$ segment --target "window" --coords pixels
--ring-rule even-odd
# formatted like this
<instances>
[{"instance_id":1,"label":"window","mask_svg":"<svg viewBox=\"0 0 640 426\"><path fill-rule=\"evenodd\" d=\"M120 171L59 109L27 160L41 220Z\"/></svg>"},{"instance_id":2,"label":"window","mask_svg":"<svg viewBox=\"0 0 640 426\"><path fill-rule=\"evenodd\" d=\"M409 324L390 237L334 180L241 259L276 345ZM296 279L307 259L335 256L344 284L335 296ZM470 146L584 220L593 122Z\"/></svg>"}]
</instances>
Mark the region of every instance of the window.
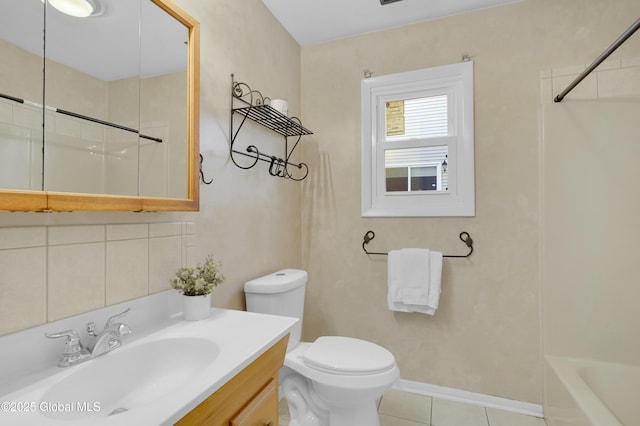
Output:
<instances>
[{"instance_id":1,"label":"window","mask_svg":"<svg viewBox=\"0 0 640 426\"><path fill-rule=\"evenodd\" d=\"M473 62L462 63L362 80L362 216L474 216L473 84Z\"/></svg>"},{"instance_id":2,"label":"window","mask_svg":"<svg viewBox=\"0 0 640 426\"><path fill-rule=\"evenodd\" d=\"M385 168L385 186L386 192L401 191L409 192L422 191L447 191L447 172L448 168L447 157L447 146L428 147L385 150L384 164ZM405 182L402 190L398 185L400 174L405 177Z\"/></svg>"}]
</instances>

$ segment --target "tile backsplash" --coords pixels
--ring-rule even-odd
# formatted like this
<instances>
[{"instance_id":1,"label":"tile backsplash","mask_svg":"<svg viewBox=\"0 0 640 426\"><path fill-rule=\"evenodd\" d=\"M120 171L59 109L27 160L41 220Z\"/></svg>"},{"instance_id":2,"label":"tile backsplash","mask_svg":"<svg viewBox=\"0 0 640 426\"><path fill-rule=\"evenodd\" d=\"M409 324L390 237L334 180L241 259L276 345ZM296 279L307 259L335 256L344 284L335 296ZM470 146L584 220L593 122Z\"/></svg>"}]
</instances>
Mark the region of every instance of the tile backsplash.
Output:
<instances>
[{"instance_id":1,"label":"tile backsplash","mask_svg":"<svg viewBox=\"0 0 640 426\"><path fill-rule=\"evenodd\" d=\"M189 263L189 254L195 240L195 227L193 222L169 222L163 223L108 224L94 225L62 226L0 227L0 334L5 334L163 291L170 288L168 282L178 268Z\"/></svg>"}]
</instances>

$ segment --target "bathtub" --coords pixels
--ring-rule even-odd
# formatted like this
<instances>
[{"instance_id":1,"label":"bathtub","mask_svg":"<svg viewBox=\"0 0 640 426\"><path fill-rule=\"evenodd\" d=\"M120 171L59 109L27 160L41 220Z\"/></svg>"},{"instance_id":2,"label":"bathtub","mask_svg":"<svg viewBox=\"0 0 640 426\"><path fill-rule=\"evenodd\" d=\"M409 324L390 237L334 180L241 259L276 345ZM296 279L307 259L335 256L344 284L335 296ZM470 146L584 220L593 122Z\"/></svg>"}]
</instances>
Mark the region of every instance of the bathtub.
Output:
<instances>
[{"instance_id":1,"label":"bathtub","mask_svg":"<svg viewBox=\"0 0 640 426\"><path fill-rule=\"evenodd\" d=\"M560 416L548 418L552 425L565 425L589 424L595 426L640 426L640 365L627 365L586 359L555 357L546 357L547 362L558 381L572 398L577 408L581 412L578 417L573 417L574 421L562 421Z\"/></svg>"}]
</instances>

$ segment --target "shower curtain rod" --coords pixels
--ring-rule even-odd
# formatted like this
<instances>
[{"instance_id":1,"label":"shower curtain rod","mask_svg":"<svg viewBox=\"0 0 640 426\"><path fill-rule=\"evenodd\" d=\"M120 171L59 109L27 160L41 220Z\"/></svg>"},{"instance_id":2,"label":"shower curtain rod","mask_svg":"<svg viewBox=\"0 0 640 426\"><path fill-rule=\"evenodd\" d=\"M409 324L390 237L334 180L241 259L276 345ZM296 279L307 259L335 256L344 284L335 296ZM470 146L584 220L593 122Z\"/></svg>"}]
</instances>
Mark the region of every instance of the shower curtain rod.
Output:
<instances>
[{"instance_id":1,"label":"shower curtain rod","mask_svg":"<svg viewBox=\"0 0 640 426\"><path fill-rule=\"evenodd\" d=\"M630 37L634 33L640 28L640 18L633 24L615 41L588 67L563 91L554 98L554 102L561 102L568 93L572 90L585 78L612 53Z\"/></svg>"},{"instance_id":2,"label":"shower curtain rod","mask_svg":"<svg viewBox=\"0 0 640 426\"><path fill-rule=\"evenodd\" d=\"M139 132L139 130L119 125L84 115L48 106L44 106L35 102L0 93L0 97L9 100L19 103L29 105L38 108L43 108L60 114L69 116L100 124L138 134L140 138L151 140L160 143L164 142L162 139L145 135Z\"/></svg>"}]
</instances>

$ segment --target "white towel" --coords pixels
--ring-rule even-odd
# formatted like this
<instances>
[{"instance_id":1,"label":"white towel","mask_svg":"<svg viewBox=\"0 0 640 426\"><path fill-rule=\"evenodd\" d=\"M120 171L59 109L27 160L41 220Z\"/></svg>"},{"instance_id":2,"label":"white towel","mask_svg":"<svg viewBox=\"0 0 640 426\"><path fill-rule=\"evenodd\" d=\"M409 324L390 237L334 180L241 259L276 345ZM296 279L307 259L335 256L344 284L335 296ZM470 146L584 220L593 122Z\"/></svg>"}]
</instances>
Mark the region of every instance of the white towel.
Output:
<instances>
[{"instance_id":1,"label":"white towel","mask_svg":"<svg viewBox=\"0 0 640 426\"><path fill-rule=\"evenodd\" d=\"M431 251L427 249L402 249L389 252L388 265L388 307L392 310L404 312L418 312L433 315L438 306L441 286L442 260L442 253Z\"/></svg>"},{"instance_id":2,"label":"white towel","mask_svg":"<svg viewBox=\"0 0 640 426\"><path fill-rule=\"evenodd\" d=\"M389 272L390 282L394 290L392 293L392 301L396 303L420 305L426 305L428 302L428 296L430 281L429 263L430 257L430 251L426 249L404 249L389 252Z\"/></svg>"}]
</instances>

